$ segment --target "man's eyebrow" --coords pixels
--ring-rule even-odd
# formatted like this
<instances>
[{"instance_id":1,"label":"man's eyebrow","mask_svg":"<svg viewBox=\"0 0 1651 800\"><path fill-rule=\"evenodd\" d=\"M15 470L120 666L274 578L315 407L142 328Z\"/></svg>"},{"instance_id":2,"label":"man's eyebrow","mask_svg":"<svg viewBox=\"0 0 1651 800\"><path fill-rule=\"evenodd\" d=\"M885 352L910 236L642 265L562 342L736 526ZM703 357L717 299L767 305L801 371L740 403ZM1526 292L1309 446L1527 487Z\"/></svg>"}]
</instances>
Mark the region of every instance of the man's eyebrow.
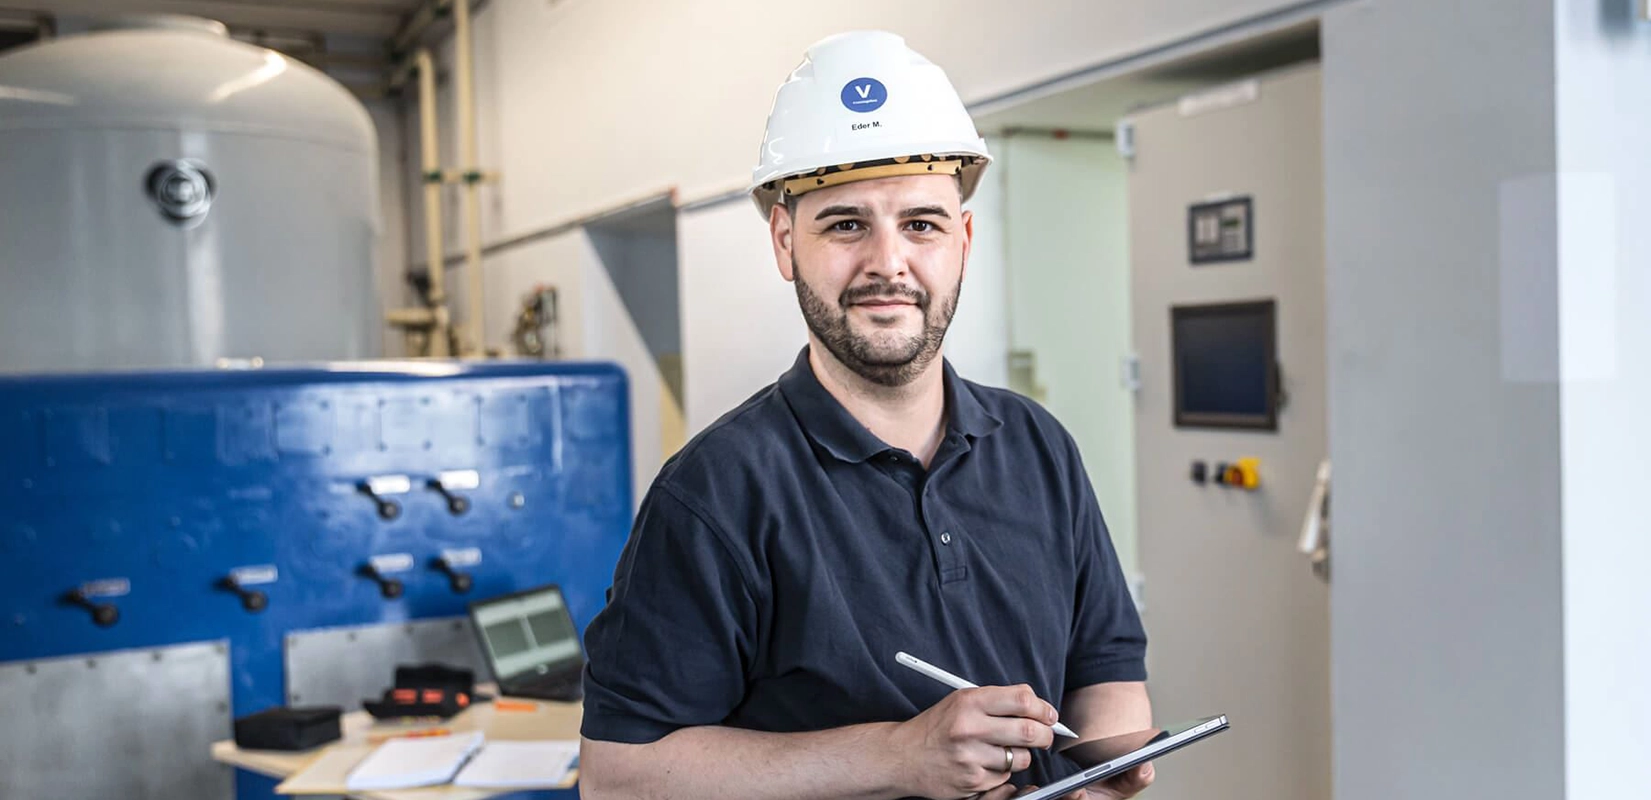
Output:
<instances>
[{"instance_id":1,"label":"man's eyebrow","mask_svg":"<svg viewBox=\"0 0 1651 800\"><path fill-rule=\"evenodd\" d=\"M841 205L832 205L821 210L816 217L816 221L823 220L830 217L841 216L853 216L866 217L872 215L869 207L863 206Z\"/></svg>"},{"instance_id":2,"label":"man's eyebrow","mask_svg":"<svg viewBox=\"0 0 1651 800\"><path fill-rule=\"evenodd\" d=\"M905 209L900 214L900 218L908 218L926 216L935 216L946 219L950 219L950 215L943 207L936 205L930 205L928 206L921 206Z\"/></svg>"}]
</instances>

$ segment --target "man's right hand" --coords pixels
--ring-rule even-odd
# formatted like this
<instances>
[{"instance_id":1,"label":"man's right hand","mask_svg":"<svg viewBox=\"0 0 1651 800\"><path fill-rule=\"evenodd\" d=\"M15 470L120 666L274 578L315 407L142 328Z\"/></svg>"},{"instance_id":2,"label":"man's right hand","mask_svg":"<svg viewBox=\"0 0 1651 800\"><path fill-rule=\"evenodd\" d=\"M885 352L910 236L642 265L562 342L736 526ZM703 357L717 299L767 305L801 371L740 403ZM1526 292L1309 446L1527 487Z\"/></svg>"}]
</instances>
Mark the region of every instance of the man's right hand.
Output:
<instances>
[{"instance_id":1,"label":"man's right hand","mask_svg":"<svg viewBox=\"0 0 1651 800\"><path fill-rule=\"evenodd\" d=\"M911 794L932 798L965 798L1002 787L1011 774L1030 767L1030 748L1046 749L1052 745L1057 712L1027 685L995 686L957 690L918 716L897 725L891 733L894 757L901 761ZM1010 790L1003 797L1014 796Z\"/></svg>"}]
</instances>

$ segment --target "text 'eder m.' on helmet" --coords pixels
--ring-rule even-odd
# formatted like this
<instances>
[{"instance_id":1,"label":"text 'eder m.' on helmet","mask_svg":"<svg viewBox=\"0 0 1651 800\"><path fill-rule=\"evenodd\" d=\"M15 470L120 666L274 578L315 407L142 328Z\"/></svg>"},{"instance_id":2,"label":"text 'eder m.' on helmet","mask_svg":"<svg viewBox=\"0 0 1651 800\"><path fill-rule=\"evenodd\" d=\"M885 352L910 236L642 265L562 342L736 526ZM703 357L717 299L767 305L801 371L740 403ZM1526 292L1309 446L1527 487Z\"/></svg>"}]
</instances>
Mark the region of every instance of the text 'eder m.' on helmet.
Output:
<instances>
[{"instance_id":1,"label":"text 'eder m.' on helmet","mask_svg":"<svg viewBox=\"0 0 1651 800\"><path fill-rule=\"evenodd\" d=\"M902 36L880 31L840 33L815 43L776 94L749 192L764 220L781 198L852 181L915 174L958 174L965 202L973 193L991 156L959 97L943 70L907 46Z\"/></svg>"}]
</instances>

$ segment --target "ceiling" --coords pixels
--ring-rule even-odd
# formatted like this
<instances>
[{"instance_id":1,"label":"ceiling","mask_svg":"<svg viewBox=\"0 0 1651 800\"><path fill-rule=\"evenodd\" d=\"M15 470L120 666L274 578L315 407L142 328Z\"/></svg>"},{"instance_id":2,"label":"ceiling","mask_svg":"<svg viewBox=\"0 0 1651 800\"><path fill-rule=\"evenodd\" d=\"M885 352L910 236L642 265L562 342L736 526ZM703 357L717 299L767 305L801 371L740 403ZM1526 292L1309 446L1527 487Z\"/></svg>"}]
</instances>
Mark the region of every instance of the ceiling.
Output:
<instances>
[{"instance_id":1,"label":"ceiling","mask_svg":"<svg viewBox=\"0 0 1651 800\"><path fill-rule=\"evenodd\" d=\"M126 14L164 13L193 15L219 20L236 32L266 30L274 34L340 34L389 39L420 4L420 0L0 0L0 13L9 16L37 15L102 17Z\"/></svg>"},{"instance_id":2,"label":"ceiling","mask_svg":"<svg viewBox=\"0 0 1651 800\"><path fill-rule=\"evenodd\" d=\"M1111 132L1120 118L1140 109L1163 104L1186 94L1290 64L1319 58L1317 21L1298 25L1171 62L1031 100L976 118L981 133L993 134L1022 129L1052 129L1079 132Z\"/></svg>"}]
</instances>

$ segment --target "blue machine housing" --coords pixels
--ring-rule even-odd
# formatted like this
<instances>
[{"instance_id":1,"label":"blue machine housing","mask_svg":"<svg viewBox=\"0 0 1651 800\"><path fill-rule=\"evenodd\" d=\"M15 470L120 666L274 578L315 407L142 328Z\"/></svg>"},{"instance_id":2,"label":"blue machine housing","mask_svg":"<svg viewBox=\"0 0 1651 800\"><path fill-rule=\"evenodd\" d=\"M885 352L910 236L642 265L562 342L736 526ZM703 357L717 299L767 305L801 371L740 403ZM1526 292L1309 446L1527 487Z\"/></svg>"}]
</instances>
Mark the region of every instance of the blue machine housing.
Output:
<instances>
[{"instance_id":1,"label":"blue machine housing","mask_svg":"<svg viewBox=\"0 0 1651 800\"><path fill-rule=\"evenodd\" d=\"M600 608L632 519L628 392L624 372L609 364L370 362L287 369L89 374L0 378L0 662L222 639L229 642L234 716L284 703L283 640L292 631L463 615L468 601L547 583L560 583L580 631ZM237 568L275 566L277 581L254 587L267 595L267 609L252 614L219 582ZM401 597L388 600L360 570L374 555L412 554ZM124 595L97 599L118 607L119 622L100 628L87 610L64 602L64 595L91 582L117 588L124 581ZM479 549L481 562L466 568L475 586L461 595L429 564L445 549ZM425 481L449 470L476 470L480 485L462 492L470 508L459 515ZM407 475L412 491L393 497L400 514L388 520L360 486L370 476ZM240 795L267 795L271 781L242 774Z\"/></svg>"}]
</instances>

